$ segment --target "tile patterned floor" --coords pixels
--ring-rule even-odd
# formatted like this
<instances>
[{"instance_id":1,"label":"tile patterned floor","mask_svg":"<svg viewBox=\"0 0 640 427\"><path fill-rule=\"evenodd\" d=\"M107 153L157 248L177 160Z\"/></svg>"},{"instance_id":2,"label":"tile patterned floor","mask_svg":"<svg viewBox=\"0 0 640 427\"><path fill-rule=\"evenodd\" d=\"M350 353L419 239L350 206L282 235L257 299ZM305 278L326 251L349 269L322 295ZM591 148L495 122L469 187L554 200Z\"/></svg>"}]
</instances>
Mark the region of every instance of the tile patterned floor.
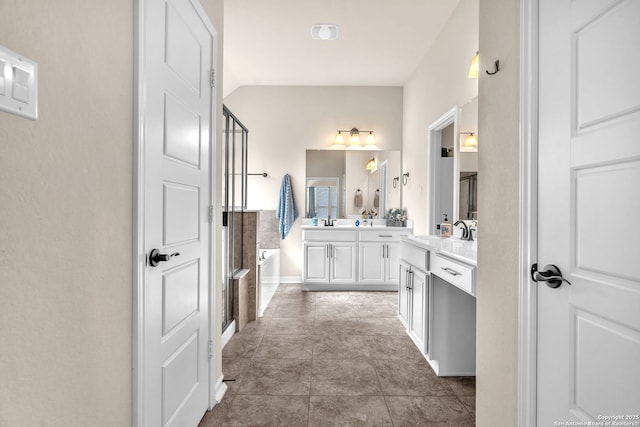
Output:
<instances>
[{"instance_id":1,"label":"tile patterned floor","mask_svg":"<svg viewBox=\"0 0 640 427\"><path fill-rule=\"evenodd\" d=\"M475 377L437 377L407 335L397 317L397 294L393 292L302 292L300 285L281 285L266 310L263 318L249 324L242 332L235 335L223 350L223 371L226 379L237 380L226 383L229 388L222 402L204 416L199 427L241 426L473 426L475 418Z\"/></svg>"}]
</instances>

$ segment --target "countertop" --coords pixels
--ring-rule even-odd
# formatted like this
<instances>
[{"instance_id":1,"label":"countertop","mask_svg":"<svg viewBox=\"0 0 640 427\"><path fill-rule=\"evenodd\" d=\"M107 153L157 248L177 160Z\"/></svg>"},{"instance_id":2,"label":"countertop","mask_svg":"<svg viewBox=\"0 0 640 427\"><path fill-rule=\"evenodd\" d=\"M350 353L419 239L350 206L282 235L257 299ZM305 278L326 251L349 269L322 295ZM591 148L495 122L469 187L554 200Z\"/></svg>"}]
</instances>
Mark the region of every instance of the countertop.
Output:
<instances>
[{"instance_id":1,"label":"countertop","mask_svg":"<svg viewBox=\"0 0 640 427\"><path fill-rule=\"evenodd\" d=\"M445 255L462 262L473 266L477 266L477 241L468 241L453 237L451 238L443 238L439 236L429 235L407 235L400 239L417 246L434 251L440 252Z\"/></svg>"},{"instance_id":2,"label":"countertop","mask_svg":"<svg viewBox=\"0 0 640 427\"><path fill-rule=\"evenodd\" d=\"M334 219L334 226L324 226L321 219L317 226L311 225L311 219L304 218L301 227L302 230L325 230L329 231L334 230L372 230L405 231L412 232L413 226L412 228L413 222L409 220L406 221L406 227L388 226L386 224L386 220L382 219L365 220L359 218L360 226L355 226L355 219Z\"/></svg>"},{"instance_id":3,"label":"countertop","mask_svg":"<svg viewBox=\"0 0 640 427\"><path fill-rule=\"evenodd\" d=\"M352 225L344 225L324 226L320 225L316 226L310 225L302 225L300 229L305 230L333 231L348 230L360 230L364 231L368 230L372 230L405 231L409 233L413 232L411 227L402 227L379 225L362 225L358 226Z\"/></svg>"}]
</instances>

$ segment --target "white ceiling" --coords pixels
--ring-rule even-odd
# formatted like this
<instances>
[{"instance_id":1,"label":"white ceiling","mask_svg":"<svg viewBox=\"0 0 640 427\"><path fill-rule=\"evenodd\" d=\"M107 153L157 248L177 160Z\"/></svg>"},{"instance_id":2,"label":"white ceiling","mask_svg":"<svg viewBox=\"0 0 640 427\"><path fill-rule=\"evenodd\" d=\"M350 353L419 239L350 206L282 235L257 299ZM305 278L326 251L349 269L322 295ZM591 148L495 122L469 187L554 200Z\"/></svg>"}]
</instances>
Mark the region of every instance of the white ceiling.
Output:
<instances>
[{"instance_id":1,"label":"white ceiling","mask_svg":"<svg viewBox=\"0 0 640 427\"><path fill-rule=\"evenodd\" d=\"M224 97L240 86L251 85L315 85L402 86L412 74L458 4L460 0L226 0L224 7ZM310 28L314 24L338 24L338 40L320 41L311 39Z\"/></svg>"}]
</instances>

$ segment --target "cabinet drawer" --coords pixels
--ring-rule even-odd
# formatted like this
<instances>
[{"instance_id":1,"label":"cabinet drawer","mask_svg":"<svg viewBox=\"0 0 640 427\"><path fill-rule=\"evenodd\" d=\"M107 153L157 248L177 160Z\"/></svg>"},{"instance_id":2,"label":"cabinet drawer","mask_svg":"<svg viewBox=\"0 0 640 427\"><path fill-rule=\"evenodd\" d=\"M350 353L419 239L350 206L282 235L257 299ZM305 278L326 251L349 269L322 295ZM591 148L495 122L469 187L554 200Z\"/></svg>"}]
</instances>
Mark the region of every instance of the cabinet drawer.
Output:
<instances>
[{"instance_id":1,"label":"cabinet drawer","mask_svg":"<svg viewBox=\"0 0 640 427\"><path fill-rule=\"evenodd\" d=\"M388 241L399 242L401 235L407 235L411 234L409 230L400 231L396 230L359 230L359 241L384 242Z\"/></svg>"},{"instance_id":2,"label":"cabinet drawer","mask_svg":"<svg viewBox=\"0 0 640 427\"><path fill-rule=\"evenodd\" d=\"M437 252L432 258L431 263L431 273L434 274L448 282L468 293L475 296L475 267L470 265L460 263L449 258Z\"/></svg>"},{"instance_id":3,"label":"cabinet drawer","mask_svg":"<svg viewBox=\"0 0 640 427\"><path fill-rule=\"evenodd\" d=\"M426 249L422 248L409 244L403 241L400 245L400 258L404 260L409 264L413 266L426 272L429 271L430 266L429 263L429 255L430 251Z\"/></svg>"},{"instance_id":4,"label":"cabinet drawer","mask_svg":"<svg viewBox=\"0 0 640 427\"><path fill-rule=\"evenodd\" d=\"M356 242L356 231L354 230L303 230L303 240L306 241L341 242L339 241L348 242Z\"/></svg>"}]
</instances>

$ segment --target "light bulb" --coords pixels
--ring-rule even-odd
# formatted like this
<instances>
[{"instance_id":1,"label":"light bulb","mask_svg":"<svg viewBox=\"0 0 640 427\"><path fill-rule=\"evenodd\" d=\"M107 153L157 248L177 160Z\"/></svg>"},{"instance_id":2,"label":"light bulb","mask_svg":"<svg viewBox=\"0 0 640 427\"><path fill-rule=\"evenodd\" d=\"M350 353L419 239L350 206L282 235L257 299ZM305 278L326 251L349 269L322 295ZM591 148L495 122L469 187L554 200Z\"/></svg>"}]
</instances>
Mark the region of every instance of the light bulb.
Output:
<instances>
[{"instance_id":1,"label":"light bulb","mask_svg":"<svg viewBox=\"0 0 640 427\"><path fill-rule=\"evenodd\" d=\"M470 69L469 68L468 78L473 78L477 79L478 77L479 61L479 53L476 53L471 62Z\"/></svg>"},{"instance_id":2,"label":"light bulb","mask_svg":"<svg viewBox=\"0 0 640 427\"><path fill-rule=\"evenodd\" d=\"M373 133L374 132L370 131L367 137L367 144L370 145L375 145L375 138Z\"/></svg>"}]
</instances>

